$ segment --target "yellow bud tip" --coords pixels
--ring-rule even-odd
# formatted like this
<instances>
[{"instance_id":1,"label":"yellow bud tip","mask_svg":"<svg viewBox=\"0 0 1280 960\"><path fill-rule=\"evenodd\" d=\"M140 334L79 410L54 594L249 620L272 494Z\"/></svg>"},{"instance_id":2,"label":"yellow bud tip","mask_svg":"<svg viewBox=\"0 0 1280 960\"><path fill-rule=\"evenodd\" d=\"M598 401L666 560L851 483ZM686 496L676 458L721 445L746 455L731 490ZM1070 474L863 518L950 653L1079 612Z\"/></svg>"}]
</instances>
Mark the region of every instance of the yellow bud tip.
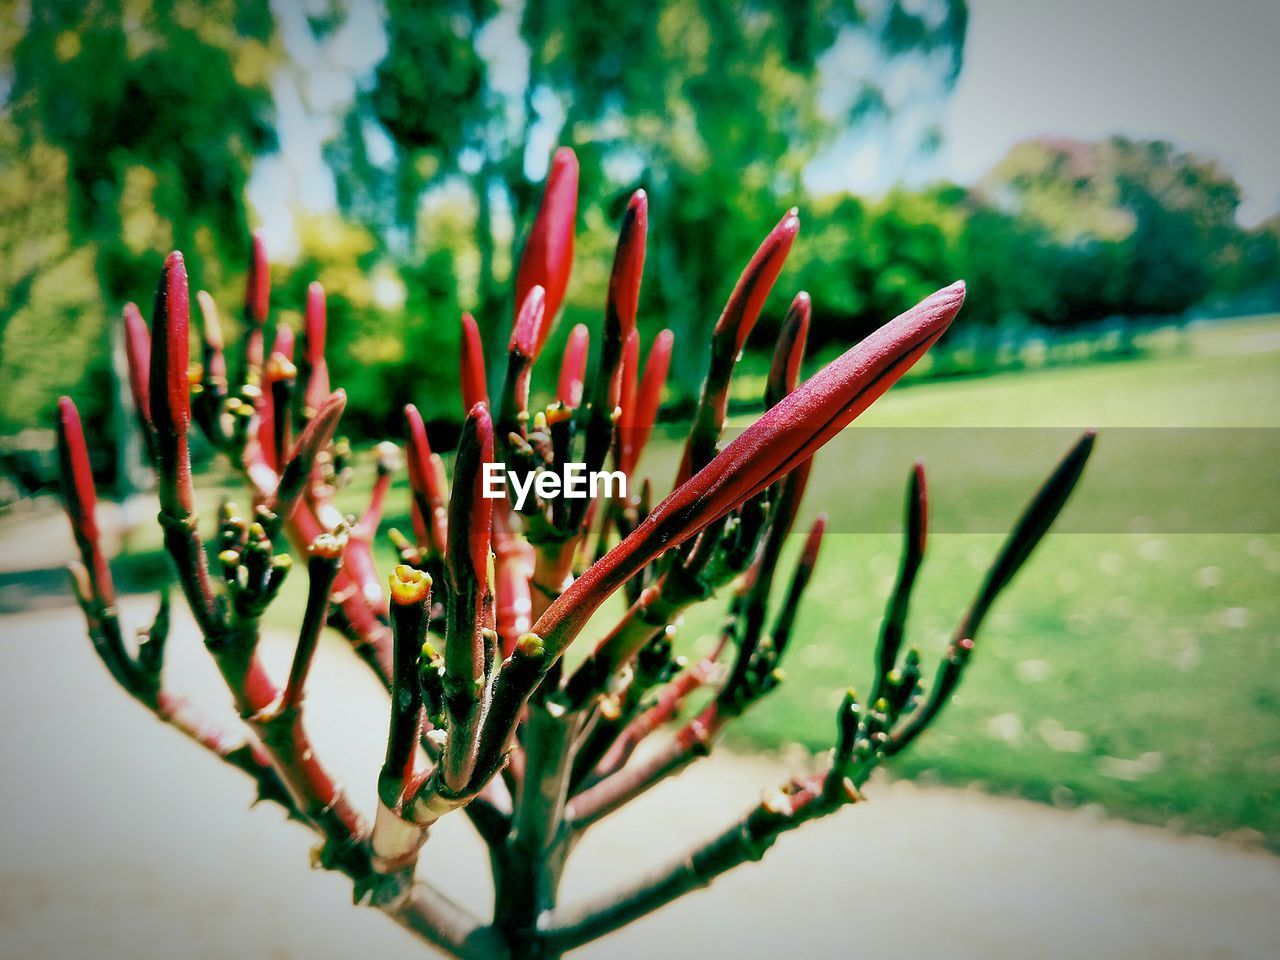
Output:
<instances>
[{"instance_id":1,"label":"yellow bud tip","mask_svg":"<svg viewBox=\"0 0 1280 960\"><path fill-rule=\"evenodd\" d=\"M533 418L533 428L535 432L545 432L548 425L548 418L544 412L538 411Z\"/></svg>"},{"instance_id":2,"label":"yellow bud tip","mask_svg":"<svg viewBox=\"0 0 1280 960\"><path fill-rule=\"evenodd\" d=\"M538 657L542 655L545 649L543 641L541 637L534 633L526 633L517 640L516 647L516 652L525 657Z\"/></svg>"},{"instance_id":3,"label":"yellow bud tip","mask_svg":"<svg viewBox=\"0 0 1280 960\"><path fill-rule=\"evenodd\" d=\"M348 538L344 527L340 526L335 532L322 534L316 537L308 549L311 555L328 559L337 559L341 557L348 542Z\"/></svg>"},{"instance_id":4,"label":"yellow bud tip","mask_svg":"<svg viewBox=\"0 0 1280 960\"><path fill-rule=\"evenodd\" d=\"M264 528L260 522L255 522L249 526L249 534L252 539L266 539L266 533Z\"/></svg>"},{"instance_id":5,"label":"yellow bud tip","mask_svg":"<svg viewBox=\"0 0 1280 960\"><path fill-rule=\"evenodd\" d=\"M219 561L225 566L236 566L239 562L239 555L235 550L227 549L219 552Z\"/></svg>"},{"instance_id":6,"label":"yellow bud tip","mask_svg":"<svg viewBox=\"0 0 1280 960\"><path fill-rule=\"evenodd\" d=\"M282 353L276 352L271 355L267 363L266 370L268 377L275 380L294 379L297 375L297 367Z\"/></svg>"},{"instance_id":7,"label":"yellow bud tip","mask_svg":"<svg viewBox=\"0 0 1280 960\"><path fill-rule=\"evenodd\" d=\"M432 586L431 577L424 572L405 564L398 564L389 579L391 598L397 604L406 606L424 602L429 598Z\"/></svg>"},{"instance_id":8,"label":"yellow bud tip","mask_svg":"<svg viewBox=\"0 0 1280 960\"><path fill-rule=\"evenodd\" d=\"M543 420L551 426L572 418L574 410L562 404L558 404L547 409Z\"/></svg>"},{"instance_id":9,"label":"yellow bud tip","mask_svg":"<svg viewBox=\"0 0 1280 960\"><path fill-rule=\"evenodd\" d=\"M286 554L279 554L272 558L272 566L278 569L285 570L291 569L292 563L292 559L290 555Z\"/></svg>"},{"instance_id":10,"label":"yellow bud tip","mask_svg":"<svg viewBox=\"0 0 1280 960\"><path fill-rule=\"evenodd\" d=\"M424 641L421 650L422 656L429 661L438 657L438 653L436 649L430 641Z\"/></svg>"}]
</instances>

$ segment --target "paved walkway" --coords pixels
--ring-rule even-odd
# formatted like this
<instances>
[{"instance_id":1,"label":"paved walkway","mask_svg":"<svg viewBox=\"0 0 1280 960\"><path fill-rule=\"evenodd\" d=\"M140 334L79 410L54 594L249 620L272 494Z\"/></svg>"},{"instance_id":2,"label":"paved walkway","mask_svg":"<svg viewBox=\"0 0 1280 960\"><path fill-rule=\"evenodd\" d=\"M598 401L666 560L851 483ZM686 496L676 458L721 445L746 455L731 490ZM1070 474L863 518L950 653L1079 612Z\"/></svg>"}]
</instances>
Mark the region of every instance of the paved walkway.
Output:
<instances>
[{"instance_id":1,"label":"paved walkway","mask_svg":"<svg viewBox=\"0 0 1280 960\"><path fill-rule=\"evenodd\" d=\"M1280 859L1215 842L971 792L878 782L869 787L870 802L784 837L761 865L746 867L580 954L605 960L695 956L754 958L876 956L968 958L1280 958ZM327 958L428 955L378 913L349 906L349 886L339 877L307 869L311 835L266 806L249 812L248 784L155 722L113 687L84 640L76 611L64 605L0 618L0 901L0 956L8 960L149 960L153 958ZM589 895L660 862L723 826L787 773L778 761L717 754L601 826L578 849L566 879L566 898ZM368 807L385 729L384 701L375 684L336 641L322 648L310 697L317 741L358 802ZM425 850L424 871L481 910L489 900L483 851L460 818L448 818ZM172 638L171 680L222 716L230 710L188 621L181 619ZM277 669L287 661L288 638L270 638L264 652ZM147 602L130 599L123 609L134 625L146 618Z\"/></svg>"}]
</instances>

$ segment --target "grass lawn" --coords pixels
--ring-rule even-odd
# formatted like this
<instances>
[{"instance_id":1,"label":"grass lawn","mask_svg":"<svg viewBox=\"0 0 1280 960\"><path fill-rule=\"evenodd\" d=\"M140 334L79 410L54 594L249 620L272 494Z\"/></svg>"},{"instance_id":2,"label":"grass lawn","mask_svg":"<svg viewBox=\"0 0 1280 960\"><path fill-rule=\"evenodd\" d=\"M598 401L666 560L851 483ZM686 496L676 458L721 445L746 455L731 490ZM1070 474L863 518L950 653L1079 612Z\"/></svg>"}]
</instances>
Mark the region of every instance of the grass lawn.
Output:
<instances>
[{"instance_id":1,"label":"grass lawn","mask_svg":"<svg viewBox=\"0 0 1280 960\"><path fill-rule=\"evenodd\" d=\"M730 742L769 748L797 742L817 752L832 744L834 709L845 686L866 689L881 611L896 568L901 491L911 460L923 451L929 466L934 530L909 625L910 641L922 648L927 676L1019 506L1081 426L1100 427L1097 453L1057 533L1048 539L990 616L960 693L929 734L893 766L898 773L965 782L1063 804L1099 803L1112 813L1201 832L1253 831L1249 836L1280 850L1280 536L1277 515L1275 484L1280 468L1274 429L1280 425L1280 323L1219 325L1193 332L1184 350L1154 358L969 380L909 384L892 391L819 458L801 522L825 509L832 528L801 615L784 685L742 720ZM723 608L714 600L686 617L682 641L694 649L714 631ZM677 439L657 440L642 466L656 478L670 477L680 449ZM271 613L282 626L295 624L304 578L294 577L285 601ZM348 494L356 511L369 485L364 477ZM386 522L405 527L403 512Z\"/></svg>"},{"instance_id":2,"label":"grass lawn","mask_svg":"<svg viewBox=\"0 0 1280 960\"><path fill-rule=\"evenodd\" d=\"M1190 355L959 382L916 384L886 396L850 431L915 426L1044 428L1093 425L1101 427L1096 456L1061 525L1094 531L1051 535L995 609L960 693L930 733L894 765L898 773L934 776L1065 804L1098 803L1115 814L1207 832L1253 830L1274 850L1280 845L1280 541L1277 533L1211 532L1226 529L1275 531L1278 450L1271 430L1217 430L1209 428L1280 427L1280 362L1275 326L1240 327L1234 340L1213 329ZM829 538L800 618L801 645L787 658L787 682L743 720L737 742L773 747L795 741L817 750L828 747L841 685L866 688L882 608L896 570L898 537L884 533L838 534ZM941 533L932 537L909 628L926 659L936 658L1001 539L995 533ZM1015 484L973 482L977 469L934 476L931 505L943 529L957 529L964 511L1011 520L1019 503L1054 460L1046 441L1070 436L1048 430L955 432L974 441L1023 435L1029 448ZM829 511L835 531L867 525L855 516L870 502L883 513L897 504L910 453L870 476L823 452L805 506ZM1265 514L1216 517L1237 527L1180 519L1162 500L1184 495L1237 507L1251 497ZM1089 505L1097 499L1148 505L1168 529L1203 529L1198 533L1134 532ZM690 633L714 629L714 617L689 617ZM1204 461L1216 455L1233 458L1227 468ZM1159 459L1136 463L1134 447ZM1132 428L1201 427L1177 432ZM874 431L898 438L902 430Z\"/></svg>"}]
</instances>

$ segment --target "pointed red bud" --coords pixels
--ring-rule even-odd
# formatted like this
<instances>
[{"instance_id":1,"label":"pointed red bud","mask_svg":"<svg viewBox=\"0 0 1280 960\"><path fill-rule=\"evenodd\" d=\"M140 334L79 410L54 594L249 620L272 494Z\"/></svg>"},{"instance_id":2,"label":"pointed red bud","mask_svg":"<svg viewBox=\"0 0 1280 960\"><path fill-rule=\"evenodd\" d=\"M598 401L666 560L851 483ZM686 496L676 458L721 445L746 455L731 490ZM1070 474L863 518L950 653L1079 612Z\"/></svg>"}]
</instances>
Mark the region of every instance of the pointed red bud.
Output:
<instances>
[{"instance_id":1,"label":"pointed red bud","mask_svg":"<svg viewBox=\"0 0 1280 960\"><path fill-rule=\"evenodd\" d=\"M273 356L277 354L292 362L294 356L295 336L291 328L282 325L277 328L271 352Z\"/></svg>"},{"instance_id":2,"label":"pointed red bud","mask_svg":"<svg viewBox=\"0 0 1280 960\"><path fill-rule=\"evenodd\" d=\"M145 422L150 422L149 380L150 344L150 333L136 304L130 302L125 304L123 311L125 349L127 361L130 388L135 408Z\"/></svg>"},{"instance_id":3,"label":"pointed red bud","mask_svg":"<svg viewBox=\"0 0 1280 960\"><path fill-rule=\"evenodd\" d=\"M289 460L282 468L276 490L268 507L286 520L290 517L306 487L318 456L329 444L336 430L347 401L346 393L341 388L330 395L318 410L298 437Z\"/></svg>"},{"instance_id":4,"label":"pointed red bud","mask_svg":"<svg viewBox=\"0 0 1280 960\"><path fill-rule=\"evenodd\" d=\"M677 479L677 485L702 468L714 455L726 414L730 382L739 355L781 270L799 229L798 215L793 207L764 240L741 275L713 332L710 363Z\"/></svg>"},{"instance_id":5,"label":"pointed red bud","mask_svg":"<svg viewBox=\"0 0 1280 960\"><path fill-rule=\"evenodd\" d=\"M478 403L483 403L488 406L487 382L481 335L474 317L469 313L463 313L462 318L461 357L461 392L465 409L469 411Z\"/></svg>"},{"instance_id":6,"label":"pointed red bud","mask_svg":"<svg viewBox=\"0 0 1280 960\"><path fill-rule=\"evenodd\" d=\"M584 324L578 324L573 329L567 339L562 359L557 392L558 399L567 407L576 408L581 405L589 348L589 330Z\"/></svg>"},{"instance_id":7,"label":"pointed red bud","mask_svg":"<svg viewBox=\"0 0 1280 960\"><path fill-rule=\"evenodd\" d=\"M529 292L535 285L542 286L546 293L546 311L536 335L533 357L540 351L562 304L572 266L578 185L578 161L572 149L563 146L554 154L545 184L540 206L524 248L517 273L515 309L520 310Z\"/></svg>"},{"instance_id":8,"label":"pointed red bud","mask_svg":"<svg viewBox=\"0 0 1280 960\"><path fill-rule=\"evenodd\" d=\"M619 470L629 472L634 446L634 433L639 371L639 332L633 328L624 342L619 377L619 388L617 408L619 413L616 429L615 462Z\"/></svg>"},{"instance_id":9,"label":"pointed red bud","mask_svg":"<svg viewBox=\"0 0 1280 960\"><path fill-rule=\"evenodd\" d=\"M634 470L646 445L656 420L668 374L675 335L669 330L662 330L655 338L646 361L635 406L635 414L630 423L631 438L628 444L629 449L627 463L623 468L628 474Z\"/></svg>"},{"instance_id":10,"label":"pointed red bud","mask_svg":"<svg viewBox=\"0 0 1280 960\"><path fill-rule=\"evenodd\" d=\"M203 352L203 380L205 385L214 387L217 391L225 391L227 386L227 370L224 352L224 340L217 308L212 296L206 291L197 291L196 299L199 308L204 347Z\"/></svg>"},{"instance_id":11,"label":"pointed red bud","mask_svg":"<svg viewBox=\"0 0 1280 960\"><path fill-rule=\"evenodd\" d=\"M260 232L255 231L252 236L249 268L246 280L245 303L245 314L247 322L260 327L266 322L269 306L270 279L268 262L264 240Z\"/></svg>"},{"instance_id":12,"label":"pointed red bud","mask_svg":"<svg viewBox=\"0 0 1280 960\"><path fill-rule=\"evenodd\" d=\"M413 494L415 507L419 513L429 546L436 551L444 551L446 541L445 506L447 498L437 470L431 461L433 456L428 440L423 420L416 406L409 404L404 409L406 424L407 459L410 487Z\"/></svg>"},{"instance_id":13,"label":"pointed red bud","mask_svg":"<svg viewBox=\"0 0 1280 960\"><path fill-rule=\"evenodd\" d=\"M544 287L535 284L524 295L508 345L508 353L519 353L522 357L532 361L537 357L539 330L546 312L547 302Z\"/></svg>"},{"instance_id":14,"label":"pointed red bud","mask_svg":"<svg viewBox=\"0 0 1280 960\"><path fill-rule=\"evenodd\" d=\"M325 349L327 326L327 316L325 292L321 284L313 282L308 285L304 322L305 352L308 380L305 390L304 405L312 410L317 409L329 392L330 386Z\"/></svg>"},{"instance_id":15,"label":"pointed red bud","mask_svg":"<svg viewBox=\"0 0 1280 960\"><path fill-rule=\"evenodd\" d=\"M76 406L68 396L59 398L56 429L60 468L60 477L65 508L71 522L72 532L78 542L97 543L100 534L96 525L96 491L81 422Z\"/></svg>"},{"instance_id":16,"label":"pointed red bud","mask_svg":"<svg viewBox=\"0 0 1280 960\"><path fill-rule=\"evenodd\" d=\"M764 240L741 275L715 328L714 336L718 339L732 335L734 348L732 352L733 357L742 350L748 337L779 274L796 237L800 225L797 211L793 208L781 220Z\"/></svg>"},{"instance_id":17,"label":"pointed red bud","mask_svg":"<svg viewBox=\"0 0 1280 960\"><path fill-rule=\"evenodd\" d=\"M639 332L633 328L624 342L622 358L618 406L620 413L618 425L620 433L624 437L629 436L635 420L635 408L638 389L639 365Z\"/></svg>"},{"instance_id":18,"label":"pointed red bud","mask_svg":"<svg viewBox=\"0 0 1280 960\"><path fill-rule=\"evenodd\" d=\"M672 492L631 534L574 582L541 616L533 629L556 654L571 642L600 604L642 567L808 460L818 448L836 435L918 361L948 327L964 301L964 284L958 283L941 290L879 329L816 374L745 430L704 468Z\"/></svg>"},{"instance_id":19,"label":"pointed red bud","mask_svg":"<svg viewBox=\"0 0 1280 960\"><path fill-rule=\"evenodd\" d=\"M765 391L765 401L766 409L773 406L783 397L795 389L798 381L810 323L811 307L809 294L802 291L795 297L786 317L774 353Z\"/></svg>"},{"instance_id":20,"label":"pointed red bud","mask_svg":"<svg viewBox=\"0 0 1280 960\"><path fill-rule=\"evenodd\" d=\"M816 565L820 546L826 529L827 517L826 513L820 513L813 523L806 539L799 563L802 568L811 572Z\"/></svg>"},{"instance_id":21,"label":"pointed red bud","mask_svg":"<svg viewBox=\"0 0 1280 960\"><path fill-rule=\"evenodd\" d=\"M109 570L100 549L99 532L96 522L96 492L82 426L77 409L69 396L59 398L56 425L57 444L60 464L60 483L64 505L81 558L81 562L91 579L91 593L108 606L114 602L114 590Z\"/></svg>"},{"instance_id":22,"label":"pointed red bud","mask_svg":"<svg viewBox=\"0 0 1280 960\"><path fill-rule=\"evenodd\" d=\"M187 275L181 253L175 251L167 258L158 286L153 316L149 384L151 420L157 431L175 437L187 434L190 422L189 301Z\"/></svg>"},{"instance_id":23,"label":"pointed red bud","mask_svg":"<svg viewBox=\"0 0 1280 960\"><path fill-rule=\"evenodd\" d=\"M637 190L630 200L621 225L609 284L606 314L606 337L615 336L623 343L635 327L646 249L648 206L645 190Z\"/></svg>"},{"instance_id":24,"label":"pointed red bud","mask_svg":"<svg viewBox=\"0 0 1280 960\"><path fill-rule=\"evenodd\" d=\"M523 436L520 415L527 411L532 367L538 348L538 331L545 315L545 294L542 287L535 285L526 294L510 338L508 349L508 365L499 407L499 426L503 436L518 429Z\"/></svg>"},{"instance_id":25,"label":"pointed red bud","mask_svg":"<svg viewBox=\"0 0 1280 960\"><path fill-rule=\"evenodd\" d=\"M492 500L484 496L484 465L494 462L494 431L489 412L485 404L477 404L470 412L464 425L455 463L454 481L448 511L450 537L445 559L451 584L456 588L467 582L478 585L481 594L487 581L491 534Z\"/></svg>"}]
</instances>

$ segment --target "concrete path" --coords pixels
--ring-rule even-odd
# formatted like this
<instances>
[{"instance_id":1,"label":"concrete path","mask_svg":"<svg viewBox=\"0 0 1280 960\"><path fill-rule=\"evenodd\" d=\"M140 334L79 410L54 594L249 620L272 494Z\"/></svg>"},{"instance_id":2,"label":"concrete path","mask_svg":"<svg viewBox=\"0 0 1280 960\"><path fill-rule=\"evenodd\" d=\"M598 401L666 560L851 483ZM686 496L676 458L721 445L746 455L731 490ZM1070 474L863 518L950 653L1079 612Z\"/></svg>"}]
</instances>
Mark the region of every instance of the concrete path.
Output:
<instances>
[{"instance_id":1,"label":"concrete path","mask_svg":"<svg viewBox=\"0 0 1280 960\"><path fill-rule=\"evenodd\" d=\"M0 956L8 960L149 960L153 958L330 958L431 955L376 912L352 907L344 879L307 868L311 834L267 806L248 811L248 783L159 725L115 688L86 644L76 610L64 605L0 618ZM867 788L871 801L784 837L761 865L743 868L579 955L610 960L695 956L755 958L875 956L962 958L1280 958L1280 859L1215 842L976 793L880 781ZM594 894L669 858L727 824L788 771L779 761L717 754L601 826L579 847L566 879L566 899ZM368 810L386 724L383 694L336 640L322 648L310 697L317 742L358 802ZM487 868L480 845L459 816L445 820L425 851L423 872L481 911L488 906ZM171 641L170 680L221 717L230 717L225 698L188 621L181 619ZM288 638L272 637L264 652L277 669L287 663ZM149 604L132 598L123 605L128 622L143 623Z\"/></svg>"}]
</instances>

